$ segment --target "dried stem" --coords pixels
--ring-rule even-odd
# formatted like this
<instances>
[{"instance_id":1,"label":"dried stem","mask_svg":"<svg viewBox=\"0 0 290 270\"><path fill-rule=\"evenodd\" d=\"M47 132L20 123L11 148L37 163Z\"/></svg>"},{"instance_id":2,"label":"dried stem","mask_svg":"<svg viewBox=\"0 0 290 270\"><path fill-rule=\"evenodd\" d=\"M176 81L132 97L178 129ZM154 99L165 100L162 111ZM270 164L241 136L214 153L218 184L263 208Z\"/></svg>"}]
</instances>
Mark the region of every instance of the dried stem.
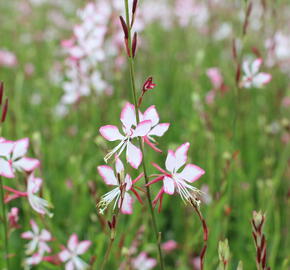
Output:
<instances>
[{"instance_id":1,"label":"dried stem","mask_svg":"<svg viewBox=\"0 0 290 270\"><path fill-rule=\"evenodd\" d=\"M124 0L126 15L126 24L128 28L128 38L127 42L129 50L128 57L130 70L131 86L133 97L135 109L135 112L137 124L140 122L138 111L137 95L134 70L134 64L132 49L131 29L132 25L130 24L129 7L128 0ZM160 234L158 230L155 216L152 204L152 200L149 186L146 186L146 195L150 212L152 224L154 232L156 239L156 241L159 257L160 268L163 270L164 268L163 256L162 253L160 241ZM142 164L146 185L149 181L146 165L145 162L145 156L144 149L142 141L142 140L139 136L139 143L141 151L143 156Z\"/></svg>"}]
</instances>

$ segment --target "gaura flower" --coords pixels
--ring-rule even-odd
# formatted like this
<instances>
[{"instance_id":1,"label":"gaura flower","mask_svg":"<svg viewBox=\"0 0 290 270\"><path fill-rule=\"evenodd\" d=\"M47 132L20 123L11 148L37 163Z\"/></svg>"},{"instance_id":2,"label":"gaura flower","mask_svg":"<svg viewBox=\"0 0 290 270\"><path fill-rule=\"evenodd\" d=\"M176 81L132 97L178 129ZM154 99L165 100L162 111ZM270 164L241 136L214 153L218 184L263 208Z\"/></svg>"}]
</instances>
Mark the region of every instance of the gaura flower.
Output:
<instances>
[{"instance_id":1,"label":"gaura flower","mask_svg":"<svg viewBox=\"0 0 290 270\"><path fill-rule=\"evenodd\" d=\"M157 264L157 263L156 259L150 258L146 252L141 252L137 257L132 260L132 265L133 269L138 270L149 270L154 268Z\"/></svg>"},{"instance_id":2,"label":"gaura flower","mask_svg":"<svg viewBox=\"0 0 290 270\"><path fill-rule=\"evenodd\" d=\"M261 72L259 72L260 68L261 65L263 61L262 58L258 58L252 62L247 61L247 60L243 62L243 66L242 66L244 74L244 75L241 82L241 86L247 88L255 87L256 88L262 88L262 87L270 82L272 78L272 75L267 73Z\"/></svg>"},{"instance_id":3,"label":"gaura flower","mask_svg":"<svg viewBox=\"0 0 290 270\"><path fill-rule=\"evenodd\" d=\"M114 203L113 210L117 204L123 214L132 214L133 210L133 197L129 193L131 190L142 204L142 201L138 193L134 188L134 184L138 181L143 177L143 173L138 176L137 178L132 181L131 177L128 173L125 177L123 182L121 178L122 178L121 174L124 170L123 164L122 164L121 160L117 158L115 166L117 177L116 176L113 169L109 166L106 165L98 166L98 171L101 176L106 184L109 185L118 186L109 192L102 196L101 200L97 205L100 209L100 213L103 213L104 211L112 201L116 201Z\"/></svg>"},{"instance_id":4,"label":"gaura flower","mask_svg":"<svg viewBox=\"0 0 290 270\"><path fill-rule=\"evenodd\" d=\"M35 178L34 176L34 172L32 172L29 176L27 182L27 194L28 200L32 208L37 212L43 215L47 214L50 218L51 216L52 218L53 214L49 212L47 208L51 207L50 206L48 202L44 199L39 197L36 195L34 194L38 193L42 185L43 180L40 178Z\"/></svg>"},{"instance_id":5,"label":"gaura flower","mask_svg":"<svg viewBox=\"0 0 290 270\"><path fill-rule=\"evenodd\" d=\"M163 186L160 190L153 202L154 206L156 205L159 200L160 204L159 210L161 209L162 199L164 192L172 196L175 192L179 193L179 194L184 202L188 201L195 198L193 194L200 193L198 189L190 185L189 183L192 183L200 178L205 172L204 170L197 166L193 164L187 164L181 172L177 172L186 164L187 158L187 153L190 146L190 143L187 142L178 147L175 152L169 149L165 164L166 170L163 169L156 164L152 163L154 167L158 169L162 174L147 184L150 185L159 181L163 180Z\"/></svg>"},{"instance_id":6,"label":"gaura flower","mask_svg":"<svg viewBox=\"0 0 290 270\"><path fill-rule=\"evenodd\" d=\"M143 114L139 111L140 122L141 121L143 121L150 120L152 125L150 131L143 138L144 142L148 144L151 148L158 152L162 152L161 150L156 147L156 140L151 136L156 136L160 137L164 135L164 134L168 129L170 125L169 123L159 123L159 116L157 111L154 105L151 105Z\"/></svg>"},{"instance_id":7,"label":"gaura flower","mask_svg":"<svg viewBox=\"0 0 290 270\"><path fill-rule=\"evenodd\" d=\"M63 249L59 254L59 258L62 262L66 263L65 268L65 270L83 270L88 268L88 264L87 264L78 256L83 254L87 251L91 244L91 241L87 240L79 242L78 240L78 236L76 234L72 234L74 235L71 235L67 243L67 248Z\"/></svg>"},{"instance_id":8,"label":"gaura flower","mask_svg":"<svg viewBox=\"0 0 290 270\"><path fill-rule=\"evenodd\" d=\"M122 135L117 127L113 125L109 125L103 126L99 130L102 136L109 141L119 141L121 142L109 153L104 157L106 163L114 154L118 153L117 156L121 156L120 155L126 147L126 158L127 160L133 168L137 169L140 165L142 161L142 151L131 142L134 138L146 136L151 129L152 123L149 119L141 122L137 125L136 122L135 109L133 105L127 102L122 111L120 117L120 119L123 125L122 128L125 135Z\"/></svg>"},{"instance_id":9,"label":"gaura flower","mask_svg":"<svg viewBox=\"0 0 290 270\"><path fill-rule=\"evenodd\" d=\"M30 172L37 168L40 164L39 160L30 158L24 156L28 150L29 142L28 138L21 139L14 142L12 141L8 141L2 138L0 141L0 175L9 178L15 178L14 171L21 171Z\"/></svg>"},{"instance_id":10,"label":"gaura flower","mask_svg":"<svg viewBox=\"0 0 290 270\"><path fill-rule=\"evenodd\" d=\"M16 229L20 228L20 225L18 224L19 218L19 209L17 207L13 207L8 214L9 227L11 228L15 228Z\"/></svg>"},{"instance_id":11,"label":"gaura flower","mask_svg":"<svg viewBox=\"0 0 290 270\"><path fill-rule=\"evenodd\" d=\"M40 254L43 256L45 252L46 252L50 253L51 251L50 247L48 246L47 242L52 240L52 236L51 236L50 232L45 229L40 230L36 223L32 219L30 222L32 229L32 231L28 231L21 234L22 238L31 240L27 245L26 254L30 255L34 253Z\"/></svg>"},{"instance_id":12,"label":"gaura flower","mask_svg":"<svg viewBox=\"0 0 290 270\"><path fill-rule=\"evenodd\" d=\"M34 172L33 172L28 176L27 183L27 192L23 192L18 190L16 190L8 186L4 186L4 189L12 193L12 195L6 197L5 202L6 203L10 202L11 201L20 197L27 197L30 205L36 212L43 215L47 214L50 218L54 215L47 210L50 206L48 202L44 199L39 197L34 194L38 193L41 187L42 183L42 179L40 178L35 178L34 176Z\"/></svg>"}]
</instances>

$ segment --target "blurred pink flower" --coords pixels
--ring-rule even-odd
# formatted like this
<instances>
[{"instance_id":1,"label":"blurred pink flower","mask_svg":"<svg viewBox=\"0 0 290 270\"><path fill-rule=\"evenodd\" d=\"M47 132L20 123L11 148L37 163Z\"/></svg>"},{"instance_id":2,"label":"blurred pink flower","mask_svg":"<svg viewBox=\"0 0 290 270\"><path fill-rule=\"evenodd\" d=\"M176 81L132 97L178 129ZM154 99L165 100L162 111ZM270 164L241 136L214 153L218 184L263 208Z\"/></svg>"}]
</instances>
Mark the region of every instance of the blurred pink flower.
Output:
<instances>
[{"instance_id":1,"label":"blurred pink flower","mask_svg":"<svg viewBox=\"0 0 290 270\"><path fill-rule=\"evenodd\" d=\"M0 50L0 66L9 67L15 67L17 64L17 60L16 56L12 52L5 50Z\"/></svg>"},{"instance_id":2,"label":"blurred pink flower","mask_svg":"<svg viewBox=\"0 0 290 270\"><path fill-rule=\"evenodd\" d=\"M190 146L190 142L187 142L178 147L176 151L170 150L169 149L165 164L166 171L154 163L152 163L155 168L159 170L162 174L147 184L150 185L159 181L163 180L163 186L160 190L153 202L154 206L159 202L160 203L159 210L161 209L162 199L163 194L166 193L172 196L176 191L180 195L183 201L188 201L195 198L192 193L201 193L198 189L188 184L188 183L192 183L200 178L205 172L204 170L197 166L193 164L187 164L180 173L178 173L179 169L185 165L187 160L187 153Z\"/></svg>"},{"instance_id":3,"label":"blurred pink flower","mask_svg":"<svg viewBox=\"0 0 290 270\"><path fill-rule=\"evenodd\" d=\"M13 207L8 214L9 227L12 228L20 228L20 225L18 224L19 218L19 209L17 207Z\"/></svg>"},{"instance_id":4,"label":"blurred pink flower","mask_svg":"<svg viewBox=\"0 0 290 270\"><path fill-rule=\"evenodd\" d=\"M120 141L120 143L109 153L104 158L106 162L115 154L117 153L118 158L126 147L126 158L128 162L133 168L137 169L140 165L142 161L142 154L141 150L132 143L132 139L139 137L143 137L147 135L150 130L152 126L152 122L150 120L146 120L141 122L137 125L136 123L135 108L131 103L126 103L122 110L120 117L122 124L122 128L125 135L122 135L117 127L113 125L109 125L103 126L99 130L102 136L109 141Z\"/></svg>"},{"instance_id":5,"label":"blurred pink flower","mask_svg":"<svg viewBox=\"0 0 290 270\"><path fill-rule=\"evenodd\" d=\"M247 88L255 87L256 88L261 88L272 80L272 78L271 74L266 73L262 72L259 72L261 65L263 61L262 58L259 58L251 62L247 61L246 59L243 63L243 69L244 75L241 82L241 86Z\"/></svg>"},{"instance_id":6,"label":"blurred pink flower","mask_svg":"<svg viewBox=\"0 0 290 270\"><path fill-rule=\"evenodd\" d=\"M27 245L26 248L26 254L30 255L36 253L35 258L39 257L40 255L41 257L46 253L44 252L50 253L52 249L48 246L47 242L51 241L52 239L50 232L45 229L40 230L36 223L35 224L34 220L30 220L32 231L28 231L21 234L21 238L31 240Z\"/></svg>"},{"instance_id":7,"label":"blurred pink flower","mask_svg":"<svg viewBox=\"0 0 290 270\"><path fill-rule=\"evenodd\" d=\"M287 96L283 98L282 101L282 106L286 108L289 108L290 106L290 97L288 96Z\"/></svg>"},{"instance_id":8,"label":"blurred pink flower","mask_svg":"<svg viewBox=\"0 0 290 270\"><path fill-rule=\"evenodd\" d=\"M162 249L167 252L170 252L176 249L177 249L178 245L176 241L172 240L168 240L168 241L163 243L162 245Z\"/></svg>"},{"instance_id":9,"label":"blurred pink flower","mask_svg":"<svg viewBox=\"0 0 290 270\"><path fill-rule=\"evenodd\" d=\"M132 265L133 269L138 270L149 270L154 268L157 264L157 263L156 259L150 258L146 252L141 252L137 257L132 260Z\"/></svg>"},{"instance_id":10,"label":"blurred pink flower","mask_svg":"<svg viewBox=\"0 0 290 270\"><path fill-rule=\"evenodd\" d=\"M134 184L142 178L144 174L140 174L137 178L132 181L131 177L128 173L125 177L124 182L120 183L118 179L115 175L114 170L110 167L106 165L101 165L103 166L98 166L98 171L100 175L106 184L109 185L117 186L116 188L102 196L101 200L98 204L99 209L102 214L109 204L113 201L115 201L113 208L115 208L117 204L120 209L121 206L121 212L124 214L132 214L133 210L133 199L129 192L132 191L140 202L143 203L138 193L134 188ZM115 168L117 175L121 175L124 170L123 164L119 158L116 158ZM121 196L123 193L123 199Z\"/></svg>"},{"instance_id":11,"label":"blurred pink flower","mask_svg":"<svg viewBox=\"0 0 290 270\"><path fill-rule=\"evenodd\" d=\"M83 254L87 251L91 244L91 241L87 240L79 242L78 237L76 234L72 234L69 239L67 243L67 248L63 249L59 254L59 258L62 262L66 264L65 267L66 270L82 270L87 269L88 265L78 256Z\"/></svg>"}]
</instances>

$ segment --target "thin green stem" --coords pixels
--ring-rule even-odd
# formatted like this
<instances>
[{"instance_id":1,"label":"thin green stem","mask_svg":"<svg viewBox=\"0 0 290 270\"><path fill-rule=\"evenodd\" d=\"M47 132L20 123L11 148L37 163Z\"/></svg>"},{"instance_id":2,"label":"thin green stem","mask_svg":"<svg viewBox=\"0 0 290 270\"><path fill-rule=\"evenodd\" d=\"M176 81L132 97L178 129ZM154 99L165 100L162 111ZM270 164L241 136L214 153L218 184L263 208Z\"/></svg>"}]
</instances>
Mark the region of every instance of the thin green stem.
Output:
<instances>
[{"instance_id":1,"label":"thin green stem","mask_svg":"<svg viewBox=\"0 0 290 270\"><path fill-rule=\"evenodd\" d=\"M130 22L129 9L128 0L124 0L125 5L126 17L126 22L128 29L128 45L130 53L130 56L128 56L130 73L131 85L132 92L135 109L136 120L137 124L140 122L138 111L137 95L135 79L134 66L134 61L132 55L132 50L131 29ZM146 195L150 211L152 225L156 239L156 241L158 252L159 257L160 267L162 270L166 268L164 268L163 256L161 246L161 242L160 244L161 239L160 235L161 235L158 230L156 219L154 211L152 204L152 200L151 196L150 187L146 186ZM143 148L142 138L139 137L139 145L143 156L142 163L145 181L146 185L149 182L149 179L146 166L145 159L144 146Z\"/></svg>"},{"instance_id":2,"label":"thin green stem","mask_svg":"<svg viewBox=\"0 0 290 270\"><path fill-rule=\"evenodd\" d=\"M9 250L8 233L8 229L7 220L6 209L4 199L4 194L3 181L1 176L0 179L0 185L1 193L2 211L2 215L4 231L4 237L5 253L6 269L9 270Z\"/></svg>"}]
</instances>

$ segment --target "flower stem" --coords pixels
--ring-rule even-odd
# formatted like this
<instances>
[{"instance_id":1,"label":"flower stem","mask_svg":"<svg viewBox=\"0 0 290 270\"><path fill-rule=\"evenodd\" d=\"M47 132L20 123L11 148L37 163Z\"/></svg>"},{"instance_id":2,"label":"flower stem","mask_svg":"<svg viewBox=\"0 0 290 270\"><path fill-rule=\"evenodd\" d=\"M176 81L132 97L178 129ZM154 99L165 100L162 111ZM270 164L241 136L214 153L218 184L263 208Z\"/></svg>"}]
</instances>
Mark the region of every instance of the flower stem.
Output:
<instances>
[{"instance_id":1,"label":"flower stem","mask_svg":"<svg viewBox=\"0 0 290 270\"><path fill-rule=\"evenodd\" d=\"M0 185L1 193L2 211L2 215L4 231L4 236L5 254L4 258L5 256L6 265L6 269L9 270L9 252L8 235L8 231L7 220L6 209L4 199L4 193L3 182L1 175L0 177Z\"/></svg>"},{"instance_id":2,"label":"flower stem","mask_svg":"<svg viewBox=\"0 0 290 270\"><path fill-rule=\"evenodd\" d=\"M135 78L134 67L134 61L132 55L132 50L131 29L129 11L129 7L128 0L124 0L125 6L126 18L126 22L128 29L128 45L130 53L130 55L128 55L130 74L132 94L133 94L133 98L135 109L136 120L137 124L140 122L138 111L138 106L137 99ZM152 204L152 200L149 186L146 186L146 195L150 211L151 219L152 224L154 232L156 238L156 242L158 251L160 267L162 270L165 269L164 266L162 251L161 246L161 234L158 230L156 219ZM145 162L145 156L144 149L142 141L142 138L139 137L139 143L143 158L142 160L142 164L144 175L146 185L149 181L149 179Z\"/></svg>"}]
</instances>

